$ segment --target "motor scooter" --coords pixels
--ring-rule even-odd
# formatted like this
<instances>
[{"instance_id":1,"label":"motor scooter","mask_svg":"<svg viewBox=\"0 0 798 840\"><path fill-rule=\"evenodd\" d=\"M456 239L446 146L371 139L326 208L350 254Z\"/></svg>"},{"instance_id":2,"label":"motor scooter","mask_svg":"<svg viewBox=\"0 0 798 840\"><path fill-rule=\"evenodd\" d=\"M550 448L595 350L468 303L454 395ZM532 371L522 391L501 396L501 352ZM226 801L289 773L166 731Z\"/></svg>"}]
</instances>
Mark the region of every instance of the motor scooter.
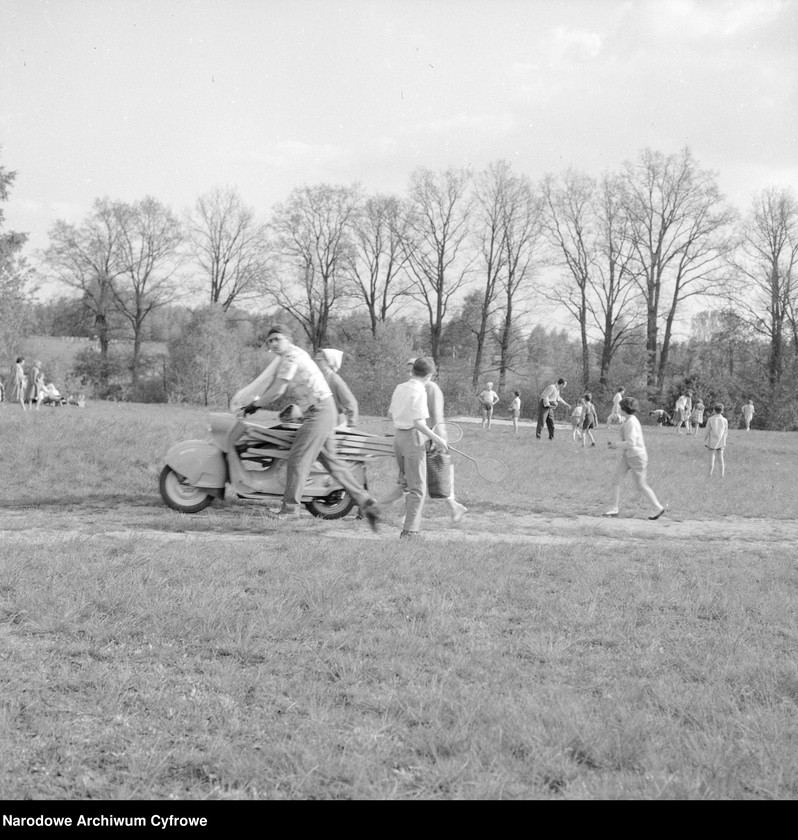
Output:
<instances>
[{"instance_id":1,"label":"motor scooter","mask_svg":"<svg viewBox=\"0 0 798 840\"><path fill-rule=\"evenodd\" d=\"M209 506L215 498L223 498L227 485L239 498L272 501L282 500L286 482L288 452L300 423L285 422L269 425L245 419L241 415L211 412L207 440L193 439L176 444L168 450L160 477L160 492L164 502L174 510L185 513L198 512ZM337 519L346 516L355 505L355 500L316 460L308 477L301 500L310 513L322 519ZM392 439L339 427L334 431L339 455L345 458L356 480L367 488L366 461L371 457L393 454Z\"/></svg>"}]
</instances>

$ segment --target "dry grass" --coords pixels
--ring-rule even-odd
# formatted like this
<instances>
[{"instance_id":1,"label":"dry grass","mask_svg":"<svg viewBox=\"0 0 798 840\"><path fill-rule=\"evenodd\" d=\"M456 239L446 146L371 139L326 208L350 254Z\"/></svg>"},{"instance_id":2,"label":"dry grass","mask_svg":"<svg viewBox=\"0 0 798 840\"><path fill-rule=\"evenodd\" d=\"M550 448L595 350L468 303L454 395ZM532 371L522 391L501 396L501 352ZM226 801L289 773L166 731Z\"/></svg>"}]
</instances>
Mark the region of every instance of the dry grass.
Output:
<instances>
[{"instance_id":1,"label":"dry grass","mask_svg":"<svg viewBox=\"0 0 798 840\"><path fill-rule=\"evenodd\" d=\"M170 407L100 406L24 418L0 405L4 430L0 565L0 789L6 799L616 799L794 799L798 794L798 673L794 547L769 540L762 523L754 523L760 539L739 544L713 534L689 542L652 523L651 539L596 540L604 520L563 531L553 544L475 539L495 508L508 522L533 510L561 518L595 513L603 504L614 459L603 440L595 450L575 450L564 433L554 441L514 440L506 430L468 430L462 448L504 456L512 467L505 486L479 485L465 466L458 468L458 492L474 513L461 538L451 537L440 506L430 508L428 542L405 546L389 528L375 540L360 522L325 523L308 519L282 531L264 519L258 505L229 502L193 517L178 516L158 503L156 479L163 451L177 439L203 434L204 412ZM726 480L708 483L701 443L650 429L651 483L684 523L730 513L788 520L793 487L785 464L796 455L793 435L736 433ZM639 518L645 511L626 487L627 512ZM126 527L128 509L145 529ZM388 463L373 481L391 481ZM42 523L66 527L61 536Z\"/></svg>"}]
</instances>

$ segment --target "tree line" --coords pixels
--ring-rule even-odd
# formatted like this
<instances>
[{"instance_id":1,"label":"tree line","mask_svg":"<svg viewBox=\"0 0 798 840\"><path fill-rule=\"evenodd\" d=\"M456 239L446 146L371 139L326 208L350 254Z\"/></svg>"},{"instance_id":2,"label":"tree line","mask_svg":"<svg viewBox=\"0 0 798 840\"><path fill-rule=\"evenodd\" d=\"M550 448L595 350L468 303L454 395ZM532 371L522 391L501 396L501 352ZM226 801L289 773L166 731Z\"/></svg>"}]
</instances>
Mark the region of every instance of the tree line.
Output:
<instances>
[{"instance_id":1,"label":"tree line","mask_svg":"<svg viewBox=\"0 0 798 840\"><path fill-rule=\"evenodd\" d=\"M346 340L347 330L357 335L358 352L366 352L364 329L377 348L382 342L428 353L459 382L458 392L473 392L488 375L504 390L534 369L554 368L535 356L535 330L543 326L574 354L572 382L603 395L614 388L627 358L634 358L636 388L651 404L666 402L685 350L677 328L691 312L704 311L715 342L734 340L757 370L758 399L780 405L780 394L793 390L798 356L797 290L791 280L798 250L798 205L790 188L765 188L742 214L722 197L715 173L701 167L688 147L671 155L645 148L637 158L598 178L570 169L536 183L501 160L480 171L418 169L410 174L406 195L367 195L359 184L299 186L261 218L232 187L210 190L181 216L150 195L132 204L99 197L81 223L57 221L49 231L49 245L37 258L35 270L24 256L25 234L0 234L0 279L4 291L0 320L6 357L18 346L36 277L61 283L84 328L96 336L98 353L93 362L97 393L105 393L118 373L112 363L111 338L125 335L131 347L126 364L134 391L147 370L142 358L142 342L165 313L189 329L196 309L219 310L226 327L258 356L259 322L274 317L290 320L310 350ZM743 376L748 369L731 350L724 376ZM16 174L0 167L0 201L6 200ZM187 308L183 302L188 294L201 295L202 307ZM567 318L564 337L557 324Z\"/></svg>"}]
</instances>

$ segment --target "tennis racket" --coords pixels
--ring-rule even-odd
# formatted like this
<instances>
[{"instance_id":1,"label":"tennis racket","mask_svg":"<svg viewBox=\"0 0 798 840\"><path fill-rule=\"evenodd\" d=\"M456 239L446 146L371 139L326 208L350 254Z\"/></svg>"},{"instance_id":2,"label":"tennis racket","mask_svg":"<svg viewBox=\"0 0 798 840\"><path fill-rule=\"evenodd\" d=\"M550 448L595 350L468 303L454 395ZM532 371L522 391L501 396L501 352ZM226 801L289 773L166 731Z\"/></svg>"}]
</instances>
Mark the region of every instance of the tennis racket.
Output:
<instances>
[{"instance_id":1,"label":"tennis racket","mask_svg":"<svg viewBox=\"0 0 798 840\"><path fill-rule=\"evenodd\" d=\"M493 483L500 483L504 481L508 474L508 468L506 463L500 459L492 456L483 456L479 458L475 458L452 446L448 446L450 450L466 458L474 463L480 476L487 481Z\"/></svg>"},{"instance_id":2,"label":"tennis racket","mask_svg":"<svg viewBox=\"0 0 798 840\"><path fill-rule=\"evenodd\" d=\"M457 443L463 438L463 430L458 424L451 421L443 421L433 426L433 431L449 443Z\"/></svg>"}]
</instances>

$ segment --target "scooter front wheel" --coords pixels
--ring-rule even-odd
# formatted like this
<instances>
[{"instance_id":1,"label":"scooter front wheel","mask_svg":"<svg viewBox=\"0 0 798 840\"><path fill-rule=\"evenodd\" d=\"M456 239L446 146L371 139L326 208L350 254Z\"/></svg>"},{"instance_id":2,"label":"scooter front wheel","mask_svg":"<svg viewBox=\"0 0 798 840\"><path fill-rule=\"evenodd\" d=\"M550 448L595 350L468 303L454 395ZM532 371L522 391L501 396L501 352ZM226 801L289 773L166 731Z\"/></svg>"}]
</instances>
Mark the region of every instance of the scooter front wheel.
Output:
<instances>
[{"instance_id":1,"label":"scooter front wheel","mask_svg":"<svg viewBox=\"0 0 798 840\"><path fill-rule=\"evenodd\" d=\"M338 519L347 515L354 507L355 503L351 496L344 490L340 490L330 494L326 497L318 497L304 503L307 510L316 517L324 519Z\"/></svg>"},{"instance_id":2,"label":"scooter front wheel","mask_svg":"<svg viewBox=\"0 0 798 840\"><path fill-rule=\"evenodd\" d=\"M185 513L194 513L202 510L211 504L213 497L200 488L194 487L186 482L184 478L167 465L163 469L160 475L160 493L167 506L174 510Z\"/></svg>"}]
</instances>

